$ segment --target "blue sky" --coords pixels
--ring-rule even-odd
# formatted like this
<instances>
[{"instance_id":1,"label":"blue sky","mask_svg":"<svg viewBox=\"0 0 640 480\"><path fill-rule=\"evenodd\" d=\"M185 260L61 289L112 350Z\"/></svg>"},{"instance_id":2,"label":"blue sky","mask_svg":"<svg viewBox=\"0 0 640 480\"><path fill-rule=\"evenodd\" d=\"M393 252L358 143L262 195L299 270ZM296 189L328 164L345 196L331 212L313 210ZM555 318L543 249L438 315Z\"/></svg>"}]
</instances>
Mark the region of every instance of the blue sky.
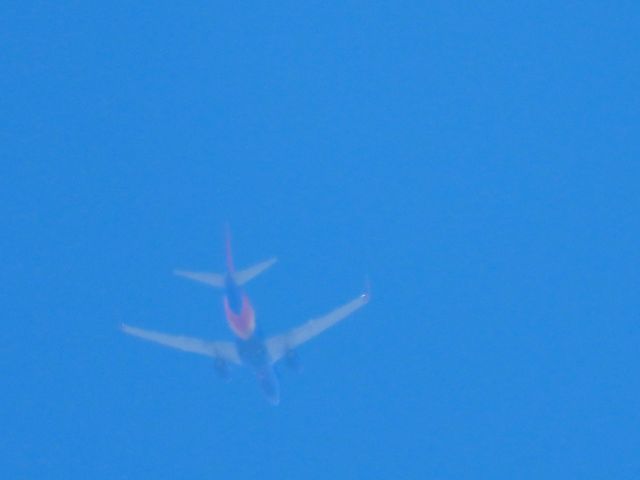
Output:
<instances>
[{"instance_id":1,"label":"blue sky","mask_svg":"<svg viewBox=\"0 0 640 480\"><path fill-rule=\"evenodd\" d=\"M4 478L265 478L637 478L640 468L638 277L638 153L639 8L636 2L518 3L470 2L338 2L160 3L22 2L3 6L0 18L1 163L0 188L3 323L0 470ZM227 220L233 228L236 263L243 266L276 254L280 263L248 287L263 331L276 333L328 310L359 293L368 274L374 295L371 304L340 326L300 350L303 374L280 370L282 403L274 409L264 401L248 370L234 370L230 384L218 381L210 361L128 339L116 329L120 322L209 338L229 338L218 293L172 276L172 268L222 269L222 228Z\"/></svg>"}]
</instances>

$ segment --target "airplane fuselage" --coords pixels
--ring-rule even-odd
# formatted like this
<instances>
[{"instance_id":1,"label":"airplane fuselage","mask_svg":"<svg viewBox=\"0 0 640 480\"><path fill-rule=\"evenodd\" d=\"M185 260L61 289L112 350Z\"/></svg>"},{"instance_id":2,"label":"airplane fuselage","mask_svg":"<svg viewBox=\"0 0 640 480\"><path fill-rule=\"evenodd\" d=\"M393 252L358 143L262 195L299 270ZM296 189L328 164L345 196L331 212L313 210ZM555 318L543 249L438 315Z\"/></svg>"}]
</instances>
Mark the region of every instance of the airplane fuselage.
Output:
<instances>
[{"instance_id":1,"label":"airplane fuselage","mask_svg":"<svg viewBox=\"0 0 640 480\"><path fill-rule=\"evenodd\" d=\"M279 403L279 385L274 371L272 367L266 346L262 337L256 329L255 312L246 293L234 280L232 274L227 274L225 284L224 308L227 321L230 328L236 337L236 344L239 356L244 364L252 368L264 395L270 403L275 404Z\"/></svg>"},{"instance_id":2,"label":"airplane fuselage","mask_svg":"<svg viewBox=\"0 0 640 480\"><path fill-rule=\"evenodd\" d=\"M225 313L229 327L237 337L247 340L254 334L256 326L255 319L255 312L248 297L244 291L234 280L232 274L227 274L225 280L225 295L223 300Z\"/></svg>"}]
</instances>

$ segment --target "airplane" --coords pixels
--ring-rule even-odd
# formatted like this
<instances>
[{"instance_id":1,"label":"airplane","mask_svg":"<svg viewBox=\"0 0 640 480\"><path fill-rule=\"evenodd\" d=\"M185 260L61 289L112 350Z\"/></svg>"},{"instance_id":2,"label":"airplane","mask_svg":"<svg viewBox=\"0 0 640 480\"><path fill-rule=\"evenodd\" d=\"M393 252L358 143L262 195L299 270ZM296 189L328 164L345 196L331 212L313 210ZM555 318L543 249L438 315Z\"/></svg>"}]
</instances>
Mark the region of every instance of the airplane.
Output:
<instances>
[{"instance_id":1,"label":"airplane","mask_svg":"<svg viewBox=\"0 0 640 480\"><path fill-rule=\"evenodd\" d=\"M370 296L367 288L364 293L324 315L306 322L284 333L265 338L256 327L256 315L248 296L243 288L245 284L265 271L277 261L274 257L242 270L235 270L232 256L230 235L227 230L225 245L226 257L226 273L199 272L176 270L174 273L185 278L224 290L223 305L227 323L235 337L235 341L211 341L180 335L173 335L122 324L121 329L124 333L171 348L214 358L215 369L220 377L229 378L229 364L247 366L251 368L266 399L271 405L276 405L280 402L279 385L273 366L283 358L289 368L298 369L298 362L295 349L339 322L368 303Z\"/></svg>"}]
</instances>

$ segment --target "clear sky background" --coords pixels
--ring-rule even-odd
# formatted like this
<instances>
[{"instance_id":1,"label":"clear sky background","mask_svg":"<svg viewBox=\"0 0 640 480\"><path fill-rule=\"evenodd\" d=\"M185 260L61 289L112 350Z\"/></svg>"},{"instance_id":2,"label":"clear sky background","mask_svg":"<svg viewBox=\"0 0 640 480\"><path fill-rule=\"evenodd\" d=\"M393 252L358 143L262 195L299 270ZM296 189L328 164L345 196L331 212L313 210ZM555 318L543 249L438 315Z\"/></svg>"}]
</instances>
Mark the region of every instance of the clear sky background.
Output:
<instances>
[{"instance_id":1,"label":"clear sky background","mask_svg":"<svg viewBox=\"0 0 640 480\"><path fill-rule=\"evenodd\" d=\"M98 479L465 478L638 478L640 434L639 220L640 7L637 2L215 2L9 2L0 14L0 182L1 328L0 471L2 478ZM301 349L302 374L280 370L282 403L274 409L263 399L249 371L235 368L232 383L220 382L209 359L167 350L122 335L119 322L208 338L229 338L218 292L173 276L172 268L222 269L222 227L227 220L233 228L236 263L243 266L276 254L280 263L248 287L264 332L280 332L358 295L368 274L372 285L373 301L347 321Z\"/></svg>"}]
</instances>

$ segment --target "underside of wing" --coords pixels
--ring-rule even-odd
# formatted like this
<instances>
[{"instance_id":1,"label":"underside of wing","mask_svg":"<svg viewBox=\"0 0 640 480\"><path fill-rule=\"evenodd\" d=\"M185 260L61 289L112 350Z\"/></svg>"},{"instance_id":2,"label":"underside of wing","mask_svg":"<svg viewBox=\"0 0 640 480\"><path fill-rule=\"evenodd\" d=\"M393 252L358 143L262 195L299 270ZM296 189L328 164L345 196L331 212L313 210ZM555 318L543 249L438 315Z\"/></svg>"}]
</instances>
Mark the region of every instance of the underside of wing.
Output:
<instances>
[{"instance_id":1,"label":"underside of wing","mask_svg":"<svg viewBox=\"0 0 640 480\"><path fill-rule=\"evenodd\" d=\"M266 344L272 364L276 362L292 350L318 335L339 322L369 302L369 295L365 293L361 295L321 317L310 320L303 324L285 333L267 339Z\"/></svg>"},{"instance_id":2,"label":"underside of wing","mask_svg":"<svg viewBox=\"0 0 640 480\"><path fill-rule=\"evenodd\" d=\"M152 342L168 347L192 353L222 359L226 361L240 365L241 361L234 343L226 341L207 341L192 337L171 335L130 326L122 323L121 328L124 333Z\"/></svg>"}]
</instances>

